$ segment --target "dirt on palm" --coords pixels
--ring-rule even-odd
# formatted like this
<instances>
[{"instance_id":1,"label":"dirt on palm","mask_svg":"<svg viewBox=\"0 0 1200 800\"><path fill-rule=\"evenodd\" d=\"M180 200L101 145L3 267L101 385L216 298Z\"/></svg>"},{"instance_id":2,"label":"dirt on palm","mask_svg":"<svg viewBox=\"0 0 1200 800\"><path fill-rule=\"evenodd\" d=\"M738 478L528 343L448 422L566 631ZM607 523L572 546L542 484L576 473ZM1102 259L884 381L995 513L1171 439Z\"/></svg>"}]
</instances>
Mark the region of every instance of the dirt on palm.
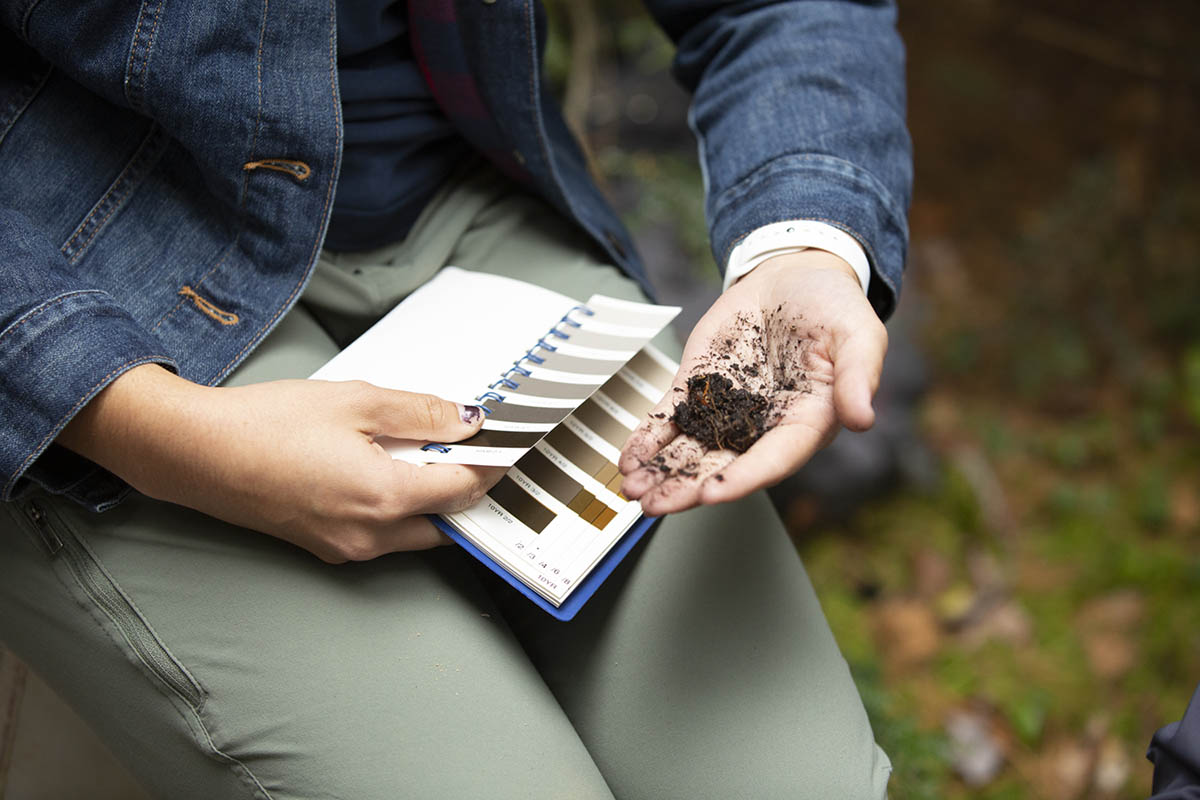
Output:
<instances>
[{"instance_id":1,"label":"dirt on palm","mask_svg":"<svg viewBox=\"0 0 1200 800\"><path fill-rule=\"evenodd\" d=\"M771 404L762 394L735 387L730 378L715 372L691 376L687 383L687 398L677 404L671 419L681 432L692 437L707 450L728 449L742 454L768 430L768 414Z\"/></svg>"}]
</instances>

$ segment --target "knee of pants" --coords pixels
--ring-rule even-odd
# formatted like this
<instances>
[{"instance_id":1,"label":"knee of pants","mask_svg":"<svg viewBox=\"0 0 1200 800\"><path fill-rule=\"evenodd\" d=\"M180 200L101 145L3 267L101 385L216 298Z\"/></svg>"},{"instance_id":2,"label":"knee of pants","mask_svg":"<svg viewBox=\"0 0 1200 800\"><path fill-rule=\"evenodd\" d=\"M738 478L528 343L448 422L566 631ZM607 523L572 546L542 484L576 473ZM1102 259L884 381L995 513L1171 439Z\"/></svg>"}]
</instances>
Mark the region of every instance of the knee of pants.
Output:
<instances>
[{"instance_id":1,"label":"knee of pants","mask_svg":"<svg viewBox=\"0 0 1200 800\"><path fill-rule=\"evenodd\" d=\"M718 788L711 786L693 797L725 797L788 798L792 800L886 800L891 767L887 757L878 747L873 747L874 753L865 758L860 755L847 753L845 758L825 762L820 770L802 773L798 770L791 773L786 765L782 765L775 780L760 775L741 784Z\"/></svg>"},{"instance_id":2,"label":"knee of pants","mask_svg":"<svg viewBox=\"0 0 1200 800\"><path fill-rule=\"evenodd\" d=\"M828 770L790 796L794 797L835 798L842 800L886 800L888 783L893 768L887 756L877 745L873 745L869 754L861 754L857 757L850 757L828 765Z\"/></svg>"}]
</instances>

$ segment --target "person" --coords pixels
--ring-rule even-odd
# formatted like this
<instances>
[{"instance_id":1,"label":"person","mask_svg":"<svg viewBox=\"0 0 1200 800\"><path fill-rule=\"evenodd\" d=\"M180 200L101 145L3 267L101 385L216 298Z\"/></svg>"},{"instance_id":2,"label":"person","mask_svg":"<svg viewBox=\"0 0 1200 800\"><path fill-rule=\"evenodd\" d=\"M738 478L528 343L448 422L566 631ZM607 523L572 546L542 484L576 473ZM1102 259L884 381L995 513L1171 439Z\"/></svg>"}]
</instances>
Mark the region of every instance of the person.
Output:
<instances>
[{"instance_id":1,"label":"person","mask_svg":"<svg viewBox=\"0 0 1200 800\"><path fill-rule=\"evenodd\" d=\"M1181 719L1170 723L1157 730L1147 748L1146 757L1154 766L1150 800L1194 800L1200 796L1200 685L1195 690Z\"/></svg>"},{"instance_id":2,"label":"person","mask_svg":"<svg viewBox=\"0 0 1200 800\"><path fill-rule=\"evenodd\" d=\"M728 286L687 339L677 385L700 367L735 324L759 328L737 340L770 356L762 387L778 409L773 428L747 453L702 452L666 420L648 417L622 453L625 492L665 519L571 623L557 623L441 541L424 515L473 504L499 476L493 468L395 463L373 441L382 434L453 442L478 430L480 415L465 405L375 387L301 380L447 263L531 281L582 299L594 292L641 300L651 289L628 236L599 192L539 73L547 20L539 3L511 0L237 3L0 2L0 13L0 493L0 638L70 702L155 795L174 797L884 797L889 770L797 554L761 489L793 471L841 427L866 428L903 269L911 163L904 117L903 55L891 2L646 3L678 47L675 74L695 94L690 119L700 146L712 248Z\"/></svg>"}]
</instances>

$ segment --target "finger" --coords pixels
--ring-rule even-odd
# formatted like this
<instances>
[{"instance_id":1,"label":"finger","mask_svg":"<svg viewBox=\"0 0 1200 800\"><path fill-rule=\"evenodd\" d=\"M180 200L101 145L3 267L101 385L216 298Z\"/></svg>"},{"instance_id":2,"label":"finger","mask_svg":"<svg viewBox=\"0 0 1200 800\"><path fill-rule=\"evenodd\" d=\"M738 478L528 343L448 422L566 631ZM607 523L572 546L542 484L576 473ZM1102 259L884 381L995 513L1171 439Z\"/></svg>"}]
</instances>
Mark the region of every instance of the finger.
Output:
<instances>
[{"instance_id":1,"label":"finger","mask_svg":"<svg viewBox=\"0 0 1200 800\"><path fill-rule=\"evenodd\" d=\"M454 543L451 539L445 534L427 517L422 515L405 518L396 522L378 534L377 540L381 555L385 553L428 549Z\"/></svg>"},{"instance_id":2,"label":"finger","mask_svg":"<svg viewBox=\"0 0 1200 800\"><path fill-rule=\"evenodd\" d=\"M507 470L503 467L490 467L448 464L431 464L420 467L396 460L397 470L397 490L403 494L402 508L405 514L453 513L471 507L480 501L488 489L497 483Z\"/></svg>"},{"instance_id":3,"label":"finger","mask_svg":"<svg viewBox=\"0 0 1200 800\"><path fill-rule=\"evenodd\" d=\"M680 377L677 375L675 384L650 412L647 417L630 436L624 446L617 466L623 475L627 475L643 467L665 446L679 434L679 430L671 420L677 396L681 394L673 388L680 385Z\"/></svg>"},{"instance_id":4,"label":"finger","mask_svg":"<svg viewBox=\"0 0 1200 800\"><path fill-rule=\"evenodd\" d=\"M878 387L887 346L886 329L878 323L870 329L857 331L836 346L833 353L834 365L834 404L840 422L849 429L856 431L868 430L874 423L875 414L872 404L872 399Z\"/></svg>"},{"instance_id":5,"label":"finger","mask_svg":"<svg viewBox=\"0 0 1200 800\"><path fill-rule=\"evenodd\" d=\"M837 431L827 431L802 422L793 422L780 425L767 432L747 451L732 461L726 468L705 480L700 491L700 501L705 504L715 504L739 499L761 488L773 485L792 473L811 458L831 437Z\"/></svg>"},{"instance_id":6,"label":"finger","mask_svg":"<svg viewBox=\"0 0 1200 800\"><path fill-rule=\"evenodd\" d=\"M687 463L685 467L668 474L661 482L643 495L640 501L643 509L647 515L652 516L678 512L702 504L701 492L707 478L718 473L735 459L738 454L729 450L706 451ZM700 452L697 444L695 452Z\"/></svg>"},{"instance_id":7,"label":"finger","mask_svg":"<svg viewBox=\"0 0 1200 800\"><path fill-rule=\"evenodd\" d=\"M368 403L368 415L378 429L371 433L398 438L448 442L455 442L472 436L480 430L485 414L479 406L468 406L448 401L433 395L372 387Z\"/></svg>"},{"instance_id":8,"label":"finger","mask_svg":"<svg viewBox=\"0 0 1200 800\"><path fill-rule=\"evenodd\" d=\"M651 457L638 462L640 466L623 478L620 492L630 499L637 500L662 482L672 470L672 466L667 463L667 455L677 442L686 441L686 437L676 436L669 443L655 451Z\"/></svg>"}]
</instances>

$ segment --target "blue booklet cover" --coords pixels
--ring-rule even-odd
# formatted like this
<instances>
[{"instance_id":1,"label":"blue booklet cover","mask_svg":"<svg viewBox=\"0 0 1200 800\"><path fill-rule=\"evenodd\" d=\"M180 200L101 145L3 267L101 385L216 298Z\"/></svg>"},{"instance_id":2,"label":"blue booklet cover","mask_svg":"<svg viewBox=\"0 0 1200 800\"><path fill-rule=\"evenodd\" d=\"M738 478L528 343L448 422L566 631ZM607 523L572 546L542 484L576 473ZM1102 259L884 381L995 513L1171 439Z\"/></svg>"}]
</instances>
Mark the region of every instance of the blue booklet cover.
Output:
<instances>
[{"instance_id":1,"label":"blue booklet cover","mask_svg":"<svg viewBox=\"0 0 1200 800\"><path fill-rule=\"evenodd\" d=\"M475 558L549 614L560 621L568 621L572 619L613 571L658 520L658 517L643 517L635 523L577 586L561 605L555 606L533 590L481 550L440 517L430 516L435 525Z\"/></svg>"}]
</instances>

